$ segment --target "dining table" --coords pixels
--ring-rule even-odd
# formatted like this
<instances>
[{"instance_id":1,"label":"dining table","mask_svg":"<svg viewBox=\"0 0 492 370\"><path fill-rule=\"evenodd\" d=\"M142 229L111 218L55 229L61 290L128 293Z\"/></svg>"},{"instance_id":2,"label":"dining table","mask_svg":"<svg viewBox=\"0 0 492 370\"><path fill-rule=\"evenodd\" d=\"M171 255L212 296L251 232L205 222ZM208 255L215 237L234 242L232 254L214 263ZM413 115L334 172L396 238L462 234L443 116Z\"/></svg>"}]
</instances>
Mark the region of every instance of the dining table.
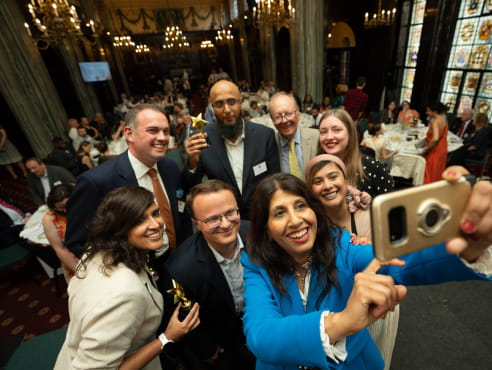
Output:
<instances>
[{"instance_id":1,"label":"dining table","mask_svg":"<svg viewBox=\"0 0 492 370\"><path fill-rule=\"evenodd\" d=\"M386 141L387 150L391 151L398 150L398 152L402 153L419 155L423 153L428 128L421 123L414 125L408 125L400 123L394 124L383 124L384 132L381 138ZM463 145L463 140L452 132L448 130L447 138L448 146L448 152L455 151Z\"/></svg>"},{"instance_id":2,"label":"dining table","mask_svg":"<svg viewBox=\"0 0 492 370\"><path fill-rule=\"evenodd\" d=\"M402 123L394 124L381 124L385 132L380 136L386 143L386 147L389 152L399 150L396 155L386 161L390 171L390 175L394 177L401 177L409 179L413 179L413 185L419 185L423 183L426 161L422 155L426 143L427 127L421 123L410 125ZM463 145L463 140L449 130L447 135L448 149L448 153L456 150ZM369 137L368 131L366 131L363 137Z\"/></svg>"}]
</instances>

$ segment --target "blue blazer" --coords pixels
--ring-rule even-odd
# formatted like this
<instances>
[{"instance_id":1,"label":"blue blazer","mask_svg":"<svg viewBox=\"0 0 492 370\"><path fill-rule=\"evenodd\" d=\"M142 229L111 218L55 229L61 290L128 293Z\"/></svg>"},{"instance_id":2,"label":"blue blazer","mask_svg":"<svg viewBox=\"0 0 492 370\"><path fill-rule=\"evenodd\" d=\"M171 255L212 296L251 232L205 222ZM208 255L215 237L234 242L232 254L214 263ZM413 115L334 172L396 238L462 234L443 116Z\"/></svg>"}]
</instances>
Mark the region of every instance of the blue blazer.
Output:
<instances>
[{"instance_id":1,"label":"blue blazer","mask_svg":"<svg viewBox=\"0 0 492 370\"><path fill-rule=\"evenodd\" d=\"M102 198L110 191L123 186L139 186L126 151L115 158L85 172L77 178L76 186L67 204L67 225L65 241L66 246L77 256L81 257L87 237L88 227ZM191 222L187 214L178 212L178 197L182 192L180 188L180 174L176 164L172 159L164 158L157 163L158 169L168 196L175 226L178 245L192 233Z\"/></svg>"},{"instance_id":2,"label":"blue blazer","mask_svg":"<svg viewBox=\"0 0 492 370\"><path fill-rule=\"evenodd\" d=\"M326 296L319 300L325 282L318 280L319 272L315 267L312 272L306 311L304 310L295 277L291 274L281 279L289 294L283 294L274 287L265 269L253 263L247 255L243 255L245 286L245 313L243 319L248 348L254 353L257 359L257 369L297 369L297 365L316 367L323 369L383 369L384 363L375 345L366 329L346 338L347 359L337 364L325 356L320 337L320 320L323 311L339 312L343 310L352 290L355 274L363 270L373 258L372 248L367 246L355 246L350 243L350 234L345 230L340 238L336 258L338 286L332 287ZM456 280L486 279L466 267L457 256L448 254L445 250L444 243L406 256L406 265L401 268L390 266L384 266L380 273L391 275L397 284L416 285L433 284Z\"/></svg>"}]
</instances>

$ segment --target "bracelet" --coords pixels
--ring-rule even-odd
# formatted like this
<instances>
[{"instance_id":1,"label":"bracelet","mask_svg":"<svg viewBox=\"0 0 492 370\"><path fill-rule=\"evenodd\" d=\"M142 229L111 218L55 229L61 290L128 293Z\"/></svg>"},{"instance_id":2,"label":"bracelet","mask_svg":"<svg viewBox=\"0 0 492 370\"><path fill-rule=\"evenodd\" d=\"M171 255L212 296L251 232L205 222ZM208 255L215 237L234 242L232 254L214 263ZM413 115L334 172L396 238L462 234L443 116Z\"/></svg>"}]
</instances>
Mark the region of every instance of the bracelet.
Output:
<instances>
[{"instance_id":1,"label":"bracelet","mask_svg":"<svg viewBox=\"0 0 492 370\"><path fill-rule=\"evenodd\" d=\"M161 350L163 350L166 344L170 343L174 343L174 341L167 338L164 333L160 334L158 337L159 341L160 339L161 345Z\"/></svg>"}]
</instances>

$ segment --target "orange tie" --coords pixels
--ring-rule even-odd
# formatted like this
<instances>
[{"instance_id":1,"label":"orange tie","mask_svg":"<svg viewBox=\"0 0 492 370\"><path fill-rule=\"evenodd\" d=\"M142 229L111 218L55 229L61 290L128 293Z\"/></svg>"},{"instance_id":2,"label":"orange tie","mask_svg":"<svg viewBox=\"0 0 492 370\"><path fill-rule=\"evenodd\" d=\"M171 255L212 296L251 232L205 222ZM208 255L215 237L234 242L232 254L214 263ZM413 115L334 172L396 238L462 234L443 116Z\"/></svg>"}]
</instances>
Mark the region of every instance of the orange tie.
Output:
<instances>
[{"instance_id":1,"label":"orange tie","mask_svg":"<svg viewBox=\"0 0 492 370\"><path fill-rule=\"evenodd\" d=\"M169 204L157 175L157 171L152 167L148 172L148 173L152 179L153 188L155 197L157 201L160 211L166 225L166 232L168 237L169 243L170 253L174 252L176 245L176 239L174 223Z\"/></svg>"}]
</instances>

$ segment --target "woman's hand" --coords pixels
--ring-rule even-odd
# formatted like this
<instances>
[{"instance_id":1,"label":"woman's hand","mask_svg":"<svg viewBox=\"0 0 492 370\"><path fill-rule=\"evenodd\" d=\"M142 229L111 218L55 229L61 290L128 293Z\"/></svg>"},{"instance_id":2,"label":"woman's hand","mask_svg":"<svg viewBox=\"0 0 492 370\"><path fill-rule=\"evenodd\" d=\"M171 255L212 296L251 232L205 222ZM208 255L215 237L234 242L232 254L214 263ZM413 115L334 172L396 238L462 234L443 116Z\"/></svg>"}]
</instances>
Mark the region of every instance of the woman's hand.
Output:
<instances>
[{"instance_id":1,"label":"woman's hand","mask_svg":"<svg viewBox=\"0 0 492 370\"><path fill-rule=\"evenodd\" d=\"M178 317L180 306L181 308L181 301L176 308L166 328L165 333L166 337L170 340L177 341L187 334L193 330L200 324L199 313L199 304L195 303L186 317L183 321L180 321Z\"/></svg>"},{"instance_id":2,"label":"woman's hand","mask_svg":"<svg viewBox=\"0 0 492 370\"><path fill-rule=\"evenodd\" d=\"M477 258L478 258L485 249L492 244L492 184L488 181L479 181L473 188L461 219L461 227L464 237L450 239L446 244L448 252L454 254L460 254L461 257L472 263ZM465 168L458 166L451 166L443 174L443 178L450 182L456 182L464 175L469 174Z\"/></svg>"},{"instance_id":3,"label":"woman's hand","mask_svg":"<svg viewBox=\"0 0 492 370\"><path fill-rule=\"evenodd\" d=\"M402 260L394 259L383 263L376 259L373 260L364 271L355 275L354 280L354 285L346 306L342 312L328 315L325 319L325 329L332 343L357 332L368 326L378 319L385 318L388 311L393 311L396 305L400 303L405 298L407 290L405 286L394 284L394 280L389 276L377 273L383 265L392 265L401 267L406 263Z\"/></svg>"}]
</instances>

